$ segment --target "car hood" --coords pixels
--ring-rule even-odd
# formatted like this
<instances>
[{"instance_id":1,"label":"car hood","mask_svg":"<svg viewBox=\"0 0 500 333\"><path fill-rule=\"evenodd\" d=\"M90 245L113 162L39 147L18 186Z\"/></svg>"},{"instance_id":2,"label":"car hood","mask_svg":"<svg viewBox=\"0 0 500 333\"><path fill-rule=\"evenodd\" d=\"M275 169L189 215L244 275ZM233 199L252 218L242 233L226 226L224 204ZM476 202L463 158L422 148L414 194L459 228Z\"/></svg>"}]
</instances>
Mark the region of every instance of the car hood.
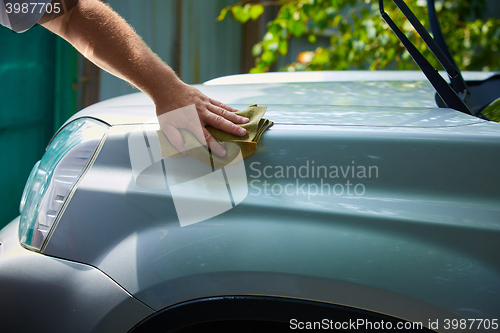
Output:
<instances>
[{"instance_id":1,"label":"car hood","mask_svg":"<svg viewBox=\"0 0 500 333\"><path fill-rule=\"evenodd\" d=\"M269 83L202 85L196 86L209 96L242 109L254 103L269 106L265 116L276 123L260 139L256 153L244 159L246 175L218 188L232 195L248 193L241 203L213 218L182 228L175 206L176 195L165 178L163 163L152 160L153 152L159 152L154 140L157 128L154 104L144 94L134 94L97 104L76 115L97 118L112 125L92 166L79 183L45 249L45 254L91 265L101 270L136 298L156 310L184 301L220 295L271 295L323 301L366 309L416 321L433 317L417 310L415 299L467 318L493 318L499 311L499 220L500 124L484 121L450 109L437 109L433 103L433 92L426 82L416 80L411 83L405 81L349 82ZM149 189L136 182L136 165L145 166L143 174L154 188ZM222 196L206 196L199 202L189 201L188 209L199 213L203 203ZM130 141L143 152L132 163ZM201 187L194 187L194 191L183 197L191 199ZM396 92L406 94L404 98L391 98ZM315 285L317 294L303 288ZM449 290L466 290L462 293L453 293Z\"/></svg>"}]
</instances>

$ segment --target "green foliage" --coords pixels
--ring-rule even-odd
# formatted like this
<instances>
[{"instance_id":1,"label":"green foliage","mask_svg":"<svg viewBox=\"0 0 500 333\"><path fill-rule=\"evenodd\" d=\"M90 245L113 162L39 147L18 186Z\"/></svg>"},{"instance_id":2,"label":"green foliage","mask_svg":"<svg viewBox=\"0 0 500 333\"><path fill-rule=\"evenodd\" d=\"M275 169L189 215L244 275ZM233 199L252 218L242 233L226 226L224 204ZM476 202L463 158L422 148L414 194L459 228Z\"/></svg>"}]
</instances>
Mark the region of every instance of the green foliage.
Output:
<instances>
[{"instance_id":1,"label":"green foliage","mask_svg":"<svg viewBox=\"0 0 500 333\"><path fill-rule=\"evenodd\" d=\"M496 122L500 122L500 98L499 98L489 104L482 112L482 114L486 116L491 120Z\"/></svg>"},{"instance_id":2,"label":"green foliage","mask_svg":"<svg viewBox=\"0 0 500 333\"><path fill-rule=\"evenodd\" d=\"M279 5L279 11L276 18L267 23L267 31L262 40L253 47L252 54L256 58L255 67L251 69L251 73L268 71L271 65L276 62L279 55L287 55L290 38L306 37L311 44L315 44L320 36L330 36L330 46L317 46L313 51L300 53L296 62L287 66L286 70L314 70L381 69L389 65L401 70L417 69L415 64L408 53L381 17L377 0L290 0L264 1L257 5L244 0L223 9L218 19L223 20L229 10L237 21L243 23L251 19L256 20L264 11L264 6ZM436 9L444 36L459 68L463 70L500 70L500 18L476 19L484 14L486 0L436 0ZM434 66L438 66L437 61L403 15L391 1L385 1L385 10L412 42ZM405 1L425 27L429 27L427 7L418 5L422 1Z\"/></svg>"},{"instance_id":3,"label":"green foliage","mask_svg":"<svg viewBox=\"0 0 500 333\"><path fill-rule=\"evenodd\" d=\"M264 6L260 4L253 4L247 3L245 4L237 4L232 6L228 6L222 9L220 14L217 19L221 21L225 18L228 11L232 11L231 12L236 20L241 23L245 23L250 19L255 20L264 13Z\"/></svg>"}]
</instances>

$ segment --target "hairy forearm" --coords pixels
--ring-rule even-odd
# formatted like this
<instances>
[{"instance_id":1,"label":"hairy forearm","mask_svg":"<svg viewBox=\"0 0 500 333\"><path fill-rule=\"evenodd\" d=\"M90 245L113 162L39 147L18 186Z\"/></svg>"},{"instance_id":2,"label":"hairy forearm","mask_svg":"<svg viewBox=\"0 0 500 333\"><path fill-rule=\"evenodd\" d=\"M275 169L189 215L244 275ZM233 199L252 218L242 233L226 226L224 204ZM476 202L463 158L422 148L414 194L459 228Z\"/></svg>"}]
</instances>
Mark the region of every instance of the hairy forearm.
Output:
<instances>
[{"instance_id":1,"label":"hairy forearm","mask_svg":"<svg viewBox=\"0 0 500 333\"><path fill-rule=\"evenodd\" d=\"M123 79L145 92L157 103L168 98L170 92L183 84L177 77L173 70L154 54L144 42L126 22L108 6L98 0L79 0L78 4L70 11L61 17L42 24L42 25L65 39L87 58L98 66L114 75Z\"/></svg>"},{"instance_id":2,"label":"hairy forearm","mask_svg":"<svg viewBox=\"0 0 500 333\"><path fill-rule=\"evenodd\" d=\"M199 134L197 137L200 143L209 145L210 149L220 156L224 156L226 152L212 136L204 126L209 125L238 136L245 136L246 130L234 124L247 122L250 120L235 114L237 110L218 101L209 98L195 88L184 83L177 77L173 70L151 51L129 25L109 7L98 0L52 0L61 2L67 9L57 17L52 14L45 14L39 22L43 26L70 42L79 51L90 60L103 69L129 82L150 96L155 104L160 126L170 140L179 151L183 151L183 140L178 129L186 129ZM175 121L166 113L194 104L200 120L194 121L183 116L181 121ZM195 130L198 125L202 126L201 131Z\"/></svg>"}]
</instances>

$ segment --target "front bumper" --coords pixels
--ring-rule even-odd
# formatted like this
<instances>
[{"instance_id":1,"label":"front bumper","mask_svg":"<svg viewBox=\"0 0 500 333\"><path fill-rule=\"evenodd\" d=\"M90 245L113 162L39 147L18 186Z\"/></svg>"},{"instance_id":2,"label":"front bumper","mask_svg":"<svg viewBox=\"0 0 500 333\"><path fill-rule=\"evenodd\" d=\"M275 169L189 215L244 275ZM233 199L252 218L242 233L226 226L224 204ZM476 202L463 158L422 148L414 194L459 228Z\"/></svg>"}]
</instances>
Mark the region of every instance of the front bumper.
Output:
<instances>
[{"instance_id":1,"label":"front bumper","mask_svg":"<svg viewBox=\"0 0 500 333\"><path fill-rule=\"evenodd\" d=\"M18 235L19 217L0 231L0 300L0 320L2 331L13 332L43 331L52 332L124 332L154 311L134 298L109 277L94 267L37 253L24 248L19 244Z\"/></svg>"}]
</instances>

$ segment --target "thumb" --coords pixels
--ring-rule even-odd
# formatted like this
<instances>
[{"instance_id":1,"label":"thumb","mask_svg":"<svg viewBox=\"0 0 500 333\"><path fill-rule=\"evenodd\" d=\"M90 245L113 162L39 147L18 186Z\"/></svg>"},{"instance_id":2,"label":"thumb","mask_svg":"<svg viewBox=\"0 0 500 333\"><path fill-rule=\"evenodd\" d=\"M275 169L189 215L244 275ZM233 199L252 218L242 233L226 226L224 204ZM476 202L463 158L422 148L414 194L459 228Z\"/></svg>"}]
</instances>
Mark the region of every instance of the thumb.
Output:
<instances>
[{"instance_id":1,"label":"thumb","mask_svg":"<svg viewBox=\"0 0 500 333\"><path fill-rule=\"evenodd\" d=\"M182 135L178 129L171 125L166 125L161 128L163 132L167 137L169 141L182 155L186 155L185 143L184 139Z\"/></svg>"}]
</instances>

